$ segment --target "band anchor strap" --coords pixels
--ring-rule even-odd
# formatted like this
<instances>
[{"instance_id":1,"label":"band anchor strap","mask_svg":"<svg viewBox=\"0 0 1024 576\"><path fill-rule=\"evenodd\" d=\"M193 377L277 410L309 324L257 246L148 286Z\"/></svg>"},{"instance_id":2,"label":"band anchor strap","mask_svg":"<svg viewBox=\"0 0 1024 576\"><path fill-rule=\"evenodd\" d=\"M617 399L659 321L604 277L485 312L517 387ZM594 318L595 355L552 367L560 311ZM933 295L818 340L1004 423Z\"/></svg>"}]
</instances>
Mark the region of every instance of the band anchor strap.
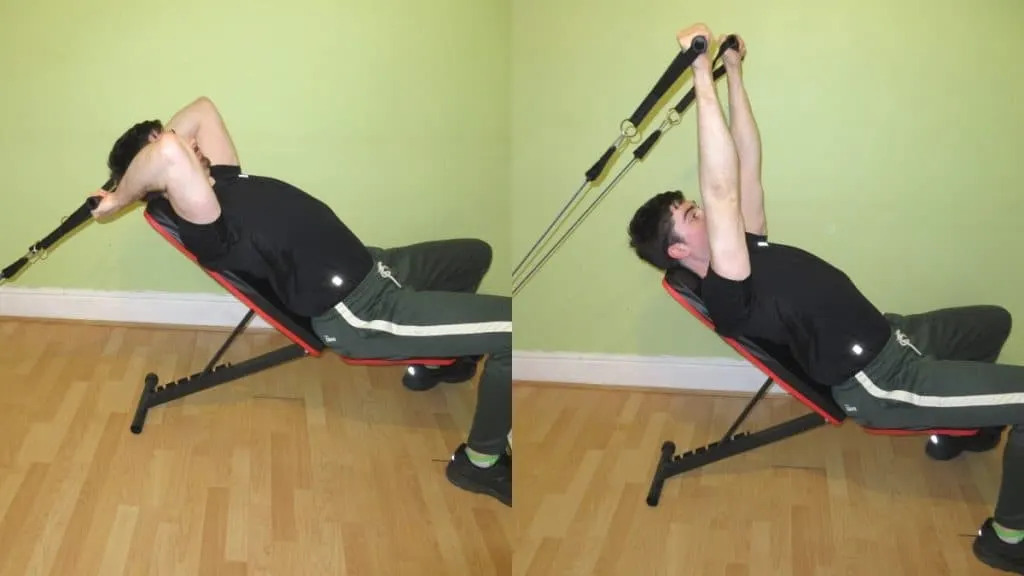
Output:
<instances>
[{"instance_id":1,"label":"band anchor strap","mask_svg":"<svg viewBox=\"0 0 1024 576\"><path fill-rule=\"evenodd\" d=\"M681 122L683 113L691 106L697 96L693 86L667 113L664 121L634 151L632 159L610 182L588 206L551 248L545 251L538 262L521 274L524 266L537 258L539 248L551 239L551 235L570 211L582 200L581 196L588 187L602 175L611 159L627 140L633 141L638 134L638 128L647 118L655 105L700 55L708 50L708 41L703 37L697 37L688 50L679 52L632 115L621 123L619 135L613 143L586 173L584 181L564 205L513 271L513 298L525 286L586 218L638 161L642 161L662 136ZM713 65L717 64L728 50L738 48L738 40L735 35L729 35L721 45L713 61ZM719 66L713 70L713 79L718 80L726 71L724 66Z\"/></svg>"}]
</instances>

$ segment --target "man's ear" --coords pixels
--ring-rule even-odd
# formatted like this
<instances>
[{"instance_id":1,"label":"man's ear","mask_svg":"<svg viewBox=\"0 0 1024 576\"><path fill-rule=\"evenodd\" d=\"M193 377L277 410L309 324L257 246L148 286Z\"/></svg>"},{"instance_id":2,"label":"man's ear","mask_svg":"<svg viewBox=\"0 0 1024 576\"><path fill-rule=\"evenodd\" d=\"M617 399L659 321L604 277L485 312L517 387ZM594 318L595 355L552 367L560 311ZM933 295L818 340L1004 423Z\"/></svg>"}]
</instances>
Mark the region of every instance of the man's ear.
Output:
<instances>
[{"instance_id":1,"label":"man's ear","mask_svg":"<svg viewBox=\"0 0 1024 576\"><path fill-rule=\"evenodd\" d=\"M691 252L685 244L678 242L670 245L667 251L668 255L675 260L684 260Z\"/></svg>"}]
</instances>

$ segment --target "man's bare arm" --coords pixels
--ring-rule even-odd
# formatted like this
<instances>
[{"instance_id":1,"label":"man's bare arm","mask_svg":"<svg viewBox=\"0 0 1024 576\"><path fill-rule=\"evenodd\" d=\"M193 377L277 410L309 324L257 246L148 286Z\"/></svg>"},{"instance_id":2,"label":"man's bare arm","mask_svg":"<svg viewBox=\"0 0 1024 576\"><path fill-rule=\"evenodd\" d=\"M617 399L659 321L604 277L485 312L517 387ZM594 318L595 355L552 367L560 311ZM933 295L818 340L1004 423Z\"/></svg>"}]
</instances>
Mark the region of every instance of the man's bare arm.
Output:
<instances>
[{"instance_id":1,"label":"man's bare arm","mask_svg":"<svg viewBox=\"0 0 1024 576\"><path fill-rule=\"evenodd\" d=\"M195 155L178 134L164 133L140 151L133 160L124 176L118 183L114 191L104 197L94 214L99 219L111 216L129 205L142 199L147 193L157 191L164 192L176 213L185 220L197 224L205 224L215 221L220 215L220 207L204 169Z\"/></svg>"},{"instance_id":2,"label":"man's bare arm","mask_svg":"<svg viewBox=\"0 0 1024 576\"><path fill-rule=\"evenodd\" d=\"M730 130L738 153L739 161L741 208L746 230L752 234L767 235L767 229L762 178L762 155L760 134L743 80L742 61L746 48L741 38L739 49L728 51L723 59L726 65L730 115Z\"/></svg>"},{"instance_id":3,"label":"man's bare arm","mask_svg":"<svg viewBox=\"0 0 1024 576\"><path fill-rule=\"evenodd\" d=\"M718 275L731 280L743 280L750 275L750 263L745 240L744 225L740 207L739 180L739 162L735 145L724 118L712 75L710 59L706 53L698 57L692 66L698 118L699 182L706 218L711 256L711 267ZM680 33L679 40L684 49L688 48L694 37L703 34L709 41L713 38L705 26L696 26Z\"/></svg>"},{"instance_id":4,"label":"man's bare arm","mask_svg":"<svg viewBox=\"0 0 1024 576\"><path fill-rule=\"evenodd\" d=\"M188 142L194 139L205 156L215 165L227 165L236 166L240 164L237 151L223 118L216 106L209 98L200 97L176 113L169 121L166 128L173 131Z\"/></svg>"}]
</instances>

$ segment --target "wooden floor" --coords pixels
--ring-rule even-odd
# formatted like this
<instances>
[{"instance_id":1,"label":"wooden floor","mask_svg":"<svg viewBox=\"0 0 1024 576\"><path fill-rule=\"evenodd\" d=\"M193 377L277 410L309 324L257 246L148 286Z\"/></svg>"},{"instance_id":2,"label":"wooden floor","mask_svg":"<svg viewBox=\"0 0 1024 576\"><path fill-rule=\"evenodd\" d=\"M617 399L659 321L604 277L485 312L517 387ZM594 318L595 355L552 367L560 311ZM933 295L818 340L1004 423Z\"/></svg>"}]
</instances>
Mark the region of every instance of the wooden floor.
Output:
<instances>
[{"instance_id":1,"label":"wooden floor","mask_svg":"<svg viewBox=\"0 0 1024 576\"><path fill-rule=\"evenodd\" d=\"M451 486L444 477L444 463L467 432L476 399L472 384L451 385L424 393L407 392L399 382L401 368L349 368L332 355L304 359L153 410L141 436L128 431L144 375L153 370L166 382L202 369L225 337L226 333L0 320L0 576L229 575L331 576L442 575L509 575L515 527L511 510L489 498L468 494ZM235 362L287 342L278 334L243 335L226 358Z\"/></svg>"},{"instance_id":2,"label":"wooden floor","mask_svg":"<svg viewBox=\"0 0 1024 576\"><path fill-rule=\"evenodd\" d=\"M516 384L514 391L514 447L519 466L515 479L518 538L515 546L514 573L518 576L657 576L848 576L962 576L1003 574L978 563L970 551L973 535L991 511L999 481L1001 448L985 454L970 454L948 462L932 462L923 453L923 437L895 438L866 434L850 423L839 428L822 428L667 481L659 506L649 508L645 501L662 442L671 439L679 452L719 440L748 399L703 397L689 394L598 390ZM747 429L758 429L806 411L792 400L770 398L751 415Z\"/></svg>"},{"instance_id":3,"label":"wooden floor","mask_svg":"<svg viewBox=\"0 0 1024 576\"><path fill-rule=\"evenodd\" d=\"M970 551L971 537L991 509L999 479L1001 450L942 463L924 457L921 438L870 437L852 425L820 429L668 481L659 507L647 507L645 498L661 442L672 439L682 450L718 439L747 400L679 394L515 384L514 431L516 512L494 501L455 490L444 478L443 465L468 428L475 402L472 384L450 385L424 393L410 393L399 385L400 368L350 368L332 356L300 360L153 410L141 436L128 432L144 374L153 370L165 381L199 371L227 335L219 332L0 320L0 576L234 575L519 576L975 575L998 574L977 564ZM285 343L276 332L243 335L226 357L235 362ZM804 411L790 399L770 399L750 417L749 427L759 428Z\"/></svg>"}]
</instances>

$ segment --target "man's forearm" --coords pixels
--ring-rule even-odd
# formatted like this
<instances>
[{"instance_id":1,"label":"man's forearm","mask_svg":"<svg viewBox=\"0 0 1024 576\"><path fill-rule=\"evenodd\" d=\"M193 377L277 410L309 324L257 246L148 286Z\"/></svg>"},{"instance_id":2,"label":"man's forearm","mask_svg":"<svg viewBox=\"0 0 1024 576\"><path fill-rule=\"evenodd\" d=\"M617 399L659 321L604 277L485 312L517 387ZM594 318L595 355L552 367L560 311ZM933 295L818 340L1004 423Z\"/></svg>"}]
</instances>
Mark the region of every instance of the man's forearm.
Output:
<instances>
[{"instance_id":1,"label":"man's forearm","mask_svg":"<svg viewBox=\"0 0 1024 576\"><path fill-rule=\"evenodd\" d=\"M742 63L733 65L727 65L727 70L730 116L730 129L738 153L742 211L748 228L757 233L764 235L766 226L764 214L764 194L761 180L762 164L761 140L759 131L742 77Z\"/></svg>"},{"instance_id":2,"label":"man's forearm","mask_svg":"<svg viewBox=\"0 0 1024 576\"><path fill-rule=\"evenodd\" d=\"M741 175L742 179L753 178L760 179L761 167L761 145L759 132L742 78L742 70L740 66L729 66L727 70L730 116L730 128L735 144L739 158Z\"/></svg>"},{"instance_id":3,"label":"man's forearm","mask_svg":"<svg viewBox=\"0 0 1024 576\"><path fill-rule=\"evenodd\" d=\"M699 65L693 68L694 82L697 109L699 166L699 174L701 193L712 197L704 200L737 200L739 186L738 175L739 164L736 147L724 117L718 98L710 66Z\"/></svg>"}]
</instances>

